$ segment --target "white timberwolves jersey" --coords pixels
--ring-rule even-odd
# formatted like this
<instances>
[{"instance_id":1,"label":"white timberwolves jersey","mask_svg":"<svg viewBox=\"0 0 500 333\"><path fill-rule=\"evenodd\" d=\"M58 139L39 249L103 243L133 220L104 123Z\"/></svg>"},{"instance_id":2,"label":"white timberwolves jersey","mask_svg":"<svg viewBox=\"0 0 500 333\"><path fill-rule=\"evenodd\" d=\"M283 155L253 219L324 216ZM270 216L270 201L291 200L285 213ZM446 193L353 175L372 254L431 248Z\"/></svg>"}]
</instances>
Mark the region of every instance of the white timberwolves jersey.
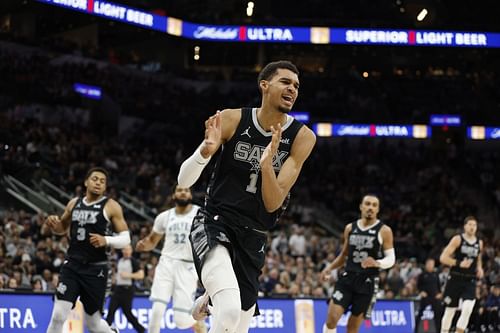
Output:
<instances>
[{"instance_id":1,"label":"white timberwolves jersey","mask_svg":"<svg viewBox=\"0 0 500 333\"><path fill-rule=\"evenodd\" d=\"M185 214L176 214L175 207L163 212L156 217L153 228L153 231L159 234L165 234L164 245L162 251L162 257L166 257L180 260L193 261L191 246L189 239L189 235L193 219L200 207L196 205L192 205L192 209Z\"/></svg>"}]
</instances>

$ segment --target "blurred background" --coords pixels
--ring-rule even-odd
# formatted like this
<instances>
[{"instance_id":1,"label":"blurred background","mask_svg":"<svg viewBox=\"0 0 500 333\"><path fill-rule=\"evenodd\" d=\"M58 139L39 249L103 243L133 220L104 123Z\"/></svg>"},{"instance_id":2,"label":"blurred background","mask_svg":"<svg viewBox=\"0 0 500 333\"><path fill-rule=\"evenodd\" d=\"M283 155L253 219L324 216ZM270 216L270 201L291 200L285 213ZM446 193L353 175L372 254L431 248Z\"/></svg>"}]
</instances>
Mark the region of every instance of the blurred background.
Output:
<instances>
[{"instance_id":1,"label":"blurred background","mask_svg":"<svg viewBox=\"0 0 500 333\"><path fill-rule=\"evenodd\" d=\"M287 59L299 66L301 87L295 110L318 135L317 144L292 192L291 204L282 220L269 235L266 264L261 279L262 297L321 299L331 295L338 273L334 271L329 282L318 281L318 274L340 251L342 228L359 217L359 203L364 193L377 193L381 200L380 218L394 230L398 264L381 275L379 298L412 300L417 307L420 293L417 283L427 258L436 259L436 269L444 286L449 271L437 259L452 235L461 232L464 216L476 215L484 244L483 261L486 275L477 285L478 302L468 328L473 332L499 331L500 279L500 67L500 34L497 15L500 6L497 1L397 0L308 1L150 0L120 0L119 4L88 0L1 0L0 9L0 290L11 292L53 292L69 239L41 233L41 226L47 213L60 213L70 198L82 194L84 173L92 166L105 166L111 173L108 194L123 205L134 242L150 233L155 215L171 206L169 195L180 165L202 140L204 120L219 109L261 105L256 79L260 69L271 60ZM159 252L137 255L147 275L137 286L143 294L149 293ZM196 202L201 203L209 172L193 187Z\"/></svg>"}]
</instances>

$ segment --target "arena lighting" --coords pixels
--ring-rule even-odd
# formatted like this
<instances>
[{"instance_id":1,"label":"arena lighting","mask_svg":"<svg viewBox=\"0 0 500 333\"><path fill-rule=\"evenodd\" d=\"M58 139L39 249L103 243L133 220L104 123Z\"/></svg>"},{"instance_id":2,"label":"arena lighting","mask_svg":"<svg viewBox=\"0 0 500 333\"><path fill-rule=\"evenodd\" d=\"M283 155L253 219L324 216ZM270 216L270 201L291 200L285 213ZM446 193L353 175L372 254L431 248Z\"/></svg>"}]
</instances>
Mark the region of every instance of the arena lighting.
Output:
<instances>
[{"instance_id":1,"label":"arena lighting","mask_svg":"<svg viewBox=\"0 0 500 333\"><path fill-rule=\"evenodd\" d=\"M430 116L430 120L429 124L432 126L460 126L461 124L461 116L459 115L446 115L436 114Z\"/></svg>"},{"instance_id":2,"label":"arena lighting","mask_svg":"<svg viewBox=\"0 0 500 333\"><path fill-rule=\"evenodd\" d=\"M310 115L309 112L293 111L288 114L293 117L297 120L304 123L308 123L310 119Z\"/></svg>"},{"instance_id":3,"label":"arena lighting","mask_svg":"<svg viewBox=\"0 0 500 333\"><path fill-rule=\"evenodd\" d=\"M425 8L423 8L419 13L417 16L417 21L421 22L422 21L424 20L428 13L427 9Z\"/></svg>"},{"instance_id":4,"label":"arena lighting","mask_svg":"<svg viewBox=\"0 0 500 333\"><path fill-rule=\"evenodd\" d=\"M254 2L250 1L250 3L249 1L247 5L246 12L247 16L250 17L253 15L254 6Z\"/></svg>"},{"instance_id":5,"label":"arena lighting","mask_svg":"<svg viewBox=\"0 0 500 333\"><path fill-rule=\"evenodd\" d=\"M472 127L467 127L467 136L469 139L476 140L500 140L500 127L496 127L474 126L470 126Z\"/></svg>"},{"instance_id":6,"label":"arena lighting","mask_svg":"<svg viewBox=\"0 0 500 333\"><path fill-rule=\"evenodd\" d=\"M163 16L107 1L93 0L36 0L39 2L105 18L189 39L202 40L217 42L259 42L282 43L335 44L353 44L376 45L407 46L469 47L492 48L500 48L500 33L460 31L443 31L357 28L309 27L275 26L217 25L190 23L176 18Z\"/></svg>"},{"instance_id":7,"label":"arena lighting","mask_svg":"<svg viewBox=\"0 0 500 333\"><path fill-rule=\"evenodd\" d=\"M79 94L83 96L88 98L97 100L101 99L102 92L101 88L97 86L93 86L79 83L75 83L74 86L74 91Z\"/></svg>"},{"instance_id":8,"label":"arena lighting","mask_svg":"<svg viewBox=\"0 0 500 333\"><path fill-rule=\"evenodd\" d=\"M387 125L365 124L343 124L321 123L317 123L312 126L314 131L318 136L325 137L343 137L341 136L349 137L353 136L364 137L404 137L416 139L425 139L431 137L431 128L426 125Z\"/></svg>"},{"instance_id":9,"label":"arena lighting","mask_svg":"<svg viewBox=\"0 0 500 333\"><path fill-rule=\"evenodd\" d=\"M194 49L194 60L198 61L200 58L200 46L195 46Z\"/></svg>"}]
</instances>

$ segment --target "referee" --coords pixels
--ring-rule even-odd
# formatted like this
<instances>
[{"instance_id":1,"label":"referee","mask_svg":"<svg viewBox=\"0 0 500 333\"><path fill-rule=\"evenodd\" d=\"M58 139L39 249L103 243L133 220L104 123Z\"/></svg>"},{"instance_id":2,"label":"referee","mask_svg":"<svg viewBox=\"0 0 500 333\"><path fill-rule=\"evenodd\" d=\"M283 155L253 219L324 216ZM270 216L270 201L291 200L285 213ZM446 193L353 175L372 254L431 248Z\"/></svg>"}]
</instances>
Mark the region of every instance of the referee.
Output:
<instances>
[{"instance_id":1,"label":"referee","mask_svg":"<svg viewBox=\"0 0 500 333\"><path fill-rule=\"evenodd\" d=\"M145 329L138 321L136 317L131 313L132 302L134 295L134 287L133 280L140 280L144 278L144 271L140 268L136 259L132 257L132 247L129 245L122 249L122 258L118 261L117 266L116 283L114 287L110 302L106 320L110 326L113 321L115 312L120 307L121 307L129 323L131 323L136 331L140 333L144 333Z\"/></svg>"}]
</instances>

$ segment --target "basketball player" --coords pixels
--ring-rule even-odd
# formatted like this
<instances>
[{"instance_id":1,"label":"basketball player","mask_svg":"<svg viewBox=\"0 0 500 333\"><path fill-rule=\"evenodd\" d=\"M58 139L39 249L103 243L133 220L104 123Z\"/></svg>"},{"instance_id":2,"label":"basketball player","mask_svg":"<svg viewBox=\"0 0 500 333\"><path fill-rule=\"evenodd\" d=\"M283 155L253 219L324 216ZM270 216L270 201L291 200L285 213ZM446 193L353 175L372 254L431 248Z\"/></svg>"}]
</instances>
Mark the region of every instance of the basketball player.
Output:
<instances>
[{"instance_id":1,"label":"basketball player","mask_svg":"<svg viewBox=\"0 0 500 333\"><path fill-rule=\"evenodd\" d=\"M360 205L361 219L347 225L344 231L344 241L341 253L336 257L334 261L321 272L321 278L324 279L332 269L341 267L345 264L345 269L337 282L329 304L326 322L323 327L323 333L337 333L337 324L343 313L350 307L351 313L347 325L347 333L357 333L363 320L369 316L375 300L375 295L378 282L379 269L387 269L393 266L395 262L395 253L393 245L393 234L391 228L380 221L377 217L380 207L379 200L376 195L369 194L364 196ZM376 260L379 256L382 248L385 257Z\"/></svg>"},{"instance_id":2,"label":"basketball player","mask_svg":"<svg viewBox=\"0 0 500 333\"><path fill-rule=\"evenodd\" d=\"M264 263L267 232L277 221L288 200L289 192L298 177L303 164L310 154L316 140L314 133L287 114L297 98L299 90L298 70L290 61L276 61L265 66L258 77L258 86L262 96L261 107L255 108L227 109L212 116L205 122L205 139L191 157L182 164L178 177L179 186L189 187L196 182L211 157L224 145L214 169L211 184L207 190L206 205L195 218L190 236L196 268L201 281L208 294L198 300L193 311L194 318L203 318L209 296L213 306L212 310L213 318L210 333L236 332L243 333L248 331L251 317L257 313L258 278Z\"/></svg>"},{"instance_id":3,"label":"basketball player","mask_svg":"<svg viewBox=\"0 0 500 333\"><path fill-rule=\"evenodd\" d=\"M475 296L476 278L480 279L484 276L481 257L483 246L483 242L476 236L477 228L477 219L472 216L467 216L464 221L464 233L454 236L450 241L443 251L440 257L440 262L451 267L444 294L444 301L445 309L441 324L441 333L448 333L450 329L454 315L458 307L460 298L463 300L461 313L456 325L456 332L463 333L467 327L469 319L475 304Z\"/></svg>"},{"instance_id":4,"label":"basketball player","mask_svg":"<svg viewBox=\"0 0 500 333\"><path fill-rule=\"evenodd\" d=\"M65 321L79 295L85 311L85 321L90 332L114 332L102 318L101 313L104 302L108 271L108 258L105 247L123 248L130 243L130 236L121 206L114 200L104 196L109 175L105 169L97 167L89 170L84 181L86 189L85 196L75 198L69 201L61 217L54 215L48 216L45 223L55 234L62 235L70 231L70 244L65 261L61 268L51 320L46 333L61 333ZM117 235L113 236L107 236L110 232L110 226Z\"/></svg>"},{"instance_id":5,"label":"basketball player","mask_svg":"<svg viewBox=\"0 0 500 333\"><path fill-rule=\"evenodd\" d=\"M193 257L189 237L192 221L200 207L191 203L192 198L191 189L174 186L173 197L175 207L163 212L156 217L151 233L146 237L138 242L136 246L136 251L150 251L155 248L165 234L165 239L160 259L156 269L150 297L153 304L152 309L152 315L148 327L148 333L159 333L161 322L170 299L173 298L174 321L179 330L193 327L196 333L207 332L204 322L197 323L193 318L191 313L198 280L193 262Z\"/></svg>"}]
</instances>

